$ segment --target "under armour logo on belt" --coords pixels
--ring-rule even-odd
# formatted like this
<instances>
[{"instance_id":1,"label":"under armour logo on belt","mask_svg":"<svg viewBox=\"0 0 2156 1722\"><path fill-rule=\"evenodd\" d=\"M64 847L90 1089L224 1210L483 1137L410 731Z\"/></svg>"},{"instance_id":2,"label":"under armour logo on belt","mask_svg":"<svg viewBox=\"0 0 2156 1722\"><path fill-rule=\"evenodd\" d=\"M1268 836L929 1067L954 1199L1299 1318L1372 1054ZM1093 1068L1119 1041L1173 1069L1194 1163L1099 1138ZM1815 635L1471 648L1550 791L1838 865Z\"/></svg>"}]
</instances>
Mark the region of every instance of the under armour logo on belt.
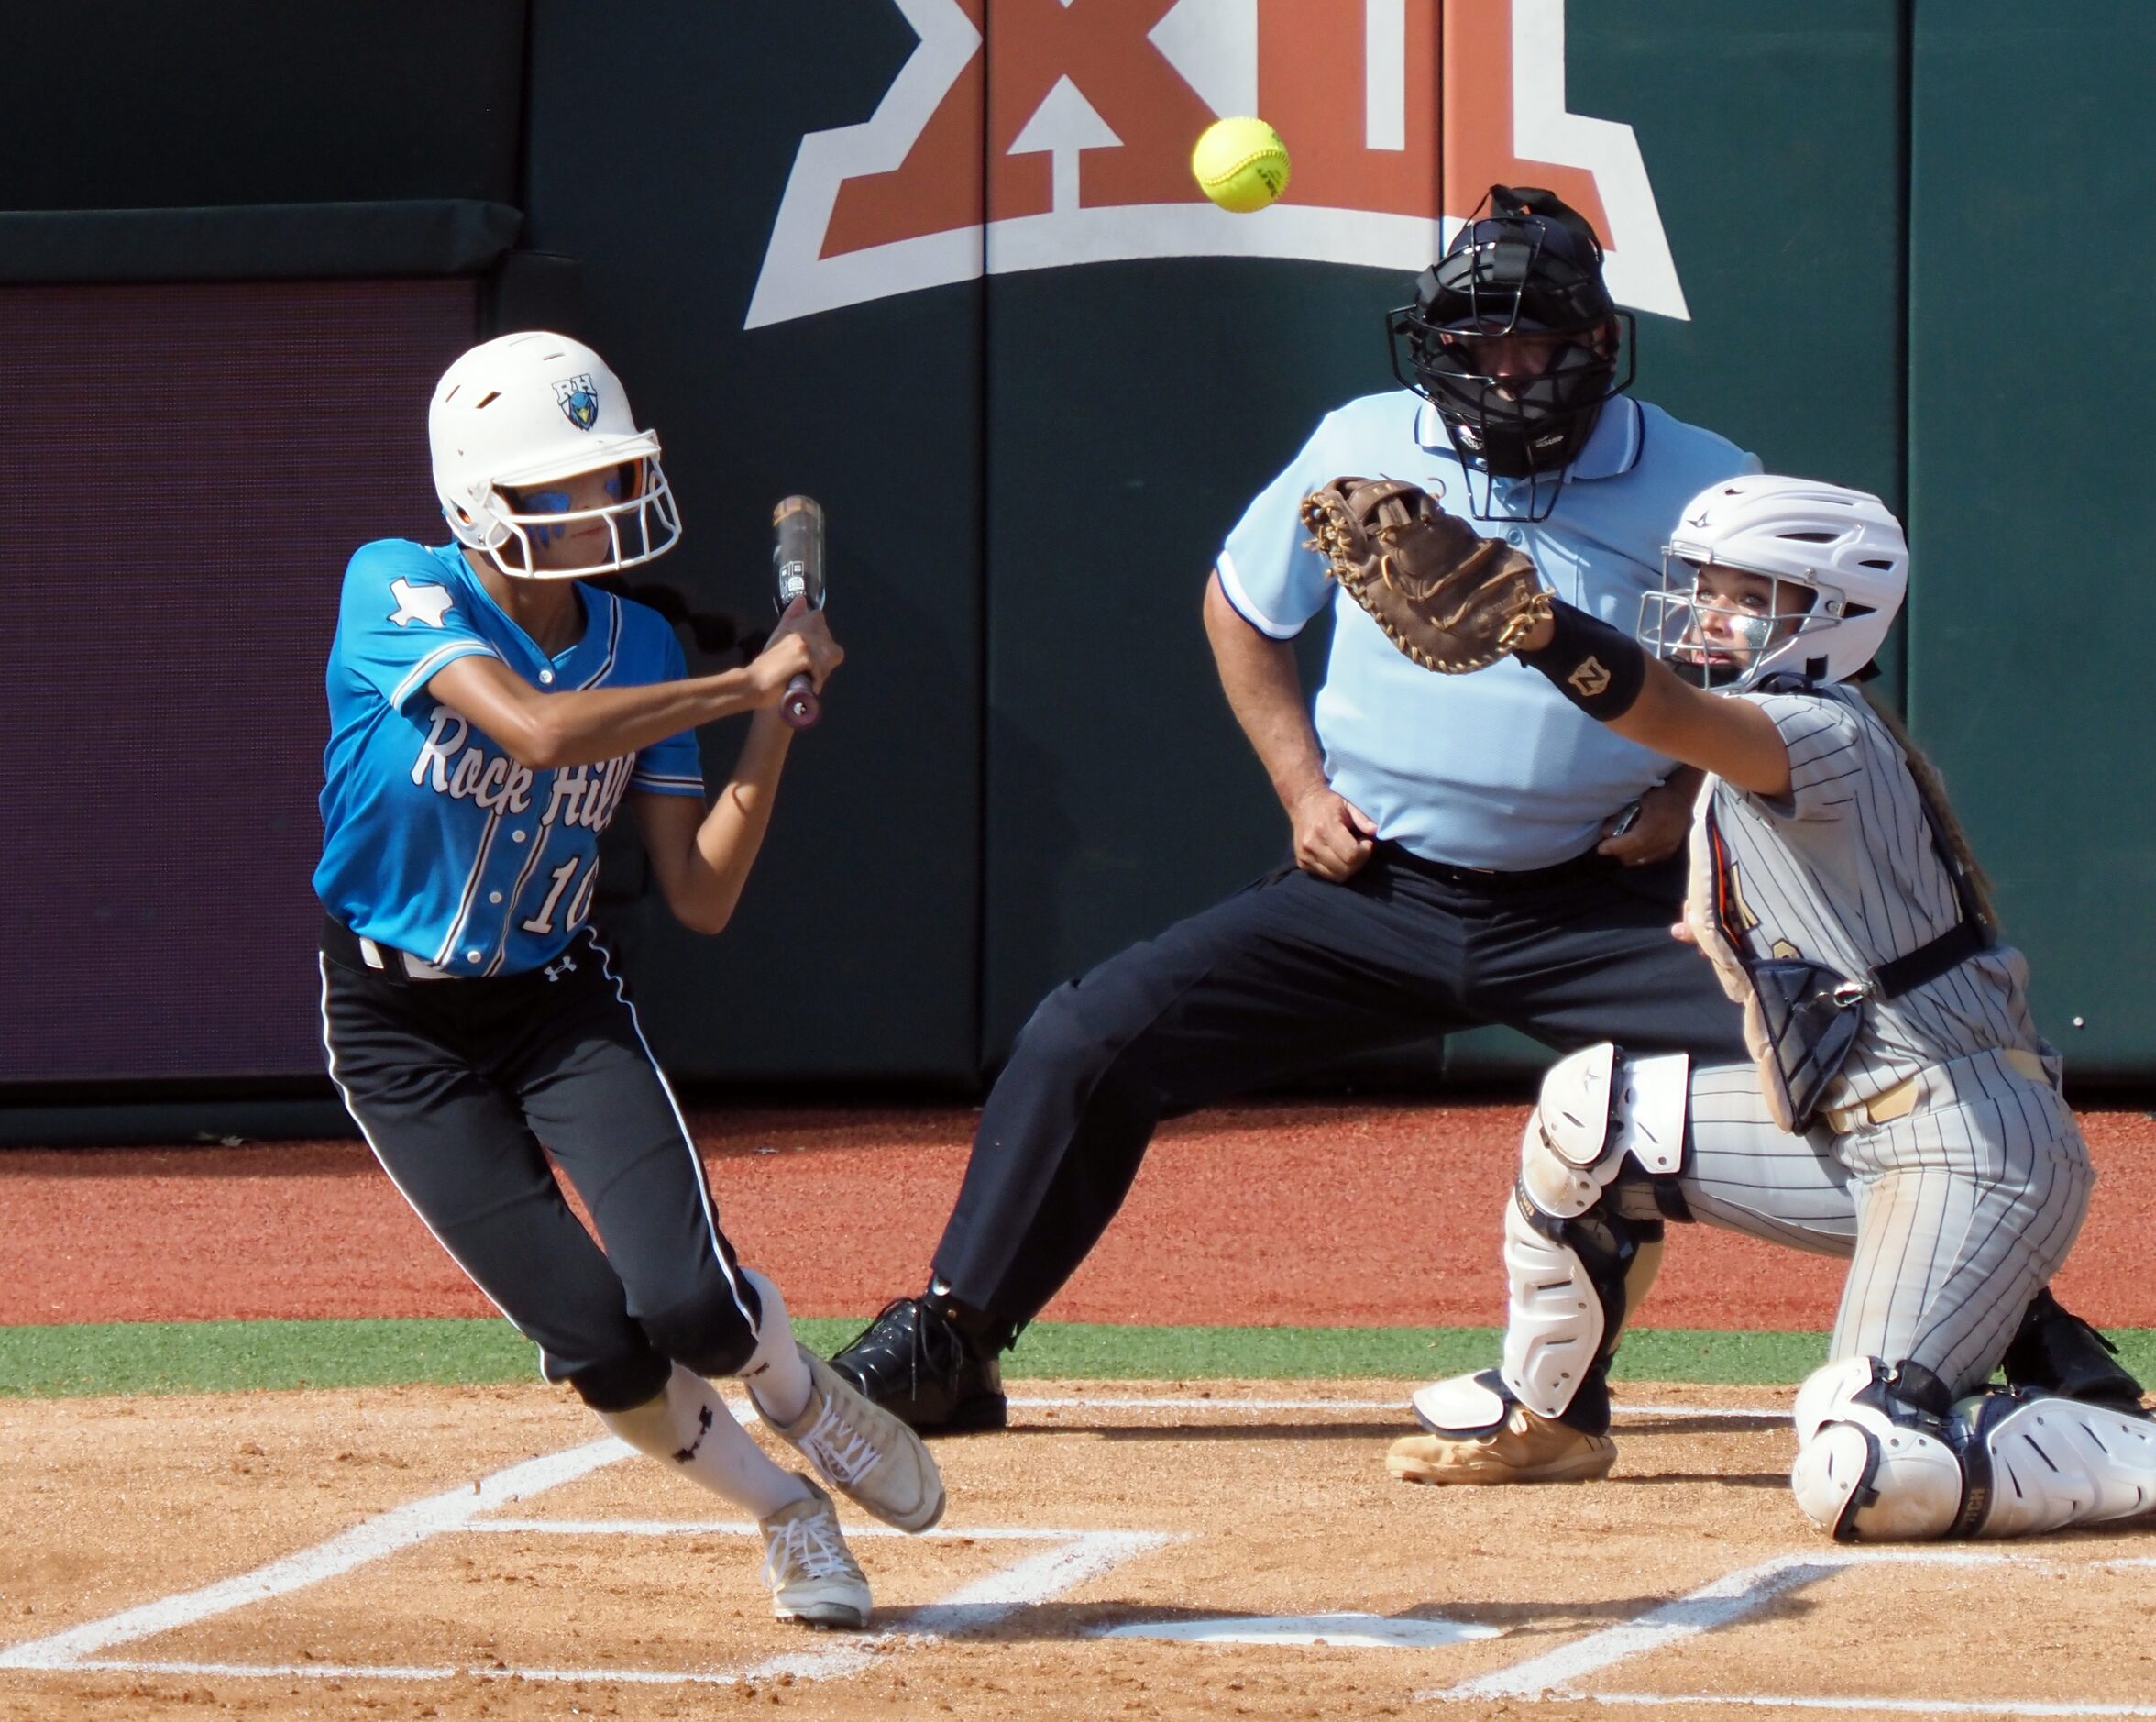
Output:
<instances>
[{"instance_id":1,"label":"under armour logo on belt","mask_svg":"<svg viewBox=\"0 0 2156 1722\"><path fill-rule=\"evenodd\" d=\"M546 965L543 971L550 983L558 980L562 975L576 970L576 966L572 955L565 955L558 963Z\"/></svg>"}]
</instances>

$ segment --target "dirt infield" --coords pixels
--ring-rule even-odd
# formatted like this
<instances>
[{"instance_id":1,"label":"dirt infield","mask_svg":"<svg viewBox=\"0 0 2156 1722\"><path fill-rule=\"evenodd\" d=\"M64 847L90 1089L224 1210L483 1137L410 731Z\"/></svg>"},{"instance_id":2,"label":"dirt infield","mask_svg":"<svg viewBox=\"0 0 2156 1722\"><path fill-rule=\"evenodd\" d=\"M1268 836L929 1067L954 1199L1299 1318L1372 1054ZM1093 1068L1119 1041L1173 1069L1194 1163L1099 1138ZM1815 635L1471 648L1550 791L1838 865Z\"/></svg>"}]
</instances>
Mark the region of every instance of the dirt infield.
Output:
<instances>
[{"instance_id":1,"label":"dirt infield","mask_svg":"<svg viewBox=\"0 0 2156 1722\"><path fill-rule=\"evenodd\" d=\"M856 1538L879 1597L872 1635L813 1634L770 1619L752 1540L714 1501L610 1444L567 1396L533 1386L0 1405L0 1717L55 1722L109 1716L676 1717L777 1708L806 1716L1362 1716L1561 1717L1607 1714L1610 1701L1708 1718L1757 1716L1798 1698L1862 1716L1869 1698L1934 1710L2062 1702L2156 1716L2156 1661L2145 1631L2156 1535L2144 1529L1946 1551L1844 1551L1811 1533L1788 1496L1786 1395L1635 1388L1608 1483L1527 1491L1412 1489L1382 1472L1402 1384L1218 1384L1136 1396L1126 1384L1040 1386L1012 1435L940 1443L954 1504L936 1536ZM1866 1653L1886 1614L1896 1621L1892 1654Z\"/></svg>"},{"instance_id":2,"label":"dirt infield","mask_svg":"<svg viewBox=\"0 0 2156 1722\"><path fill-rule=\"evenodd\" d=\"M1121 1217L1046 1317L1072 1321L1359 1326L1494 1324L1502 1309L1497 1219L1513 1165L1523 1108L1303 1105L1224 1109L1166 1127ZM0 1325L136 1319L485 1315L490 1313L358 1144L0 1153ZM698 1113L694 1120L728 1231L748 1260L772 1274L802 1315L858 1315L919 1284L963 1168L974 1115L947 1109L877 1112L816 1109ZM1817 1330L1830 1325L1841 1266L1698 1227L1677 1231L1644 1326ZM2156 1326L2156 1276L2147 1273L2147 1209L2156 1184L2156 1121L2140 1109L2081 1114L2102 1175L2088 1223L2058 1287L2077 1310L2107 1326Z\"/></svg>"}]
</instances>

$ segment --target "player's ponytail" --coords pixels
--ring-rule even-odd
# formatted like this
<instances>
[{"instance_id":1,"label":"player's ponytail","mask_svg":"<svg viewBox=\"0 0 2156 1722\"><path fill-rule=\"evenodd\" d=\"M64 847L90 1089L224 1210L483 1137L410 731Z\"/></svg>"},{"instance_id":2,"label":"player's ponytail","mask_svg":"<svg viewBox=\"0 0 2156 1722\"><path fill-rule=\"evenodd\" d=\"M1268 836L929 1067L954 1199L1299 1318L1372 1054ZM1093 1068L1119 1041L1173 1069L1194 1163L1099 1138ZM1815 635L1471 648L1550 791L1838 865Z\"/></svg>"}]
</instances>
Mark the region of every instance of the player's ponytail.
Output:
<instances>
[{"instance_id":1,"label":"player's ponytail","mask_svg":"<svg viewBox=\"0 0 2156 1722\"><path fill-rule=\"evenodd\" d=\"M1946 844L1960 865L1984 920L1996 932L2000 925L1991 882L1974 856L1967 836L1947 797L1942 778L1933 765L1913 741L1898 714L1866 684L1859 688L1869 706L1889 732L1903 753L1915 788L1930 807Z\"/></svg>"}]
</instances>

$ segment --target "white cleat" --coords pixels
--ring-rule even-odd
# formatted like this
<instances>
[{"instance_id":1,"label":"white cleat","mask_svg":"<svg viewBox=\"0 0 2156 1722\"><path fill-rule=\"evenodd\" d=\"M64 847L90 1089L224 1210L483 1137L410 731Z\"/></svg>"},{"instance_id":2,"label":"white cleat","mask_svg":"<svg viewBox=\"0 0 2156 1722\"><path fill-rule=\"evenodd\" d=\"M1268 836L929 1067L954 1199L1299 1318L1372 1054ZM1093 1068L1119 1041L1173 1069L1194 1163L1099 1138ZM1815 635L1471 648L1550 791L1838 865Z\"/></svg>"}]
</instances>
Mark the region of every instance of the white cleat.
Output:
<instances>
[{"instance_id":1,"label":"white cleat","mask_svg":"<svg viewBox=\"0 0 2156 1722\"><path fill-rule=\"evenodd\" d=\"M844 1541L830 1497L808 1479L802 1479L811 1495L758 1521L766 1545L762 1576L774 1594L774 1616L780 1619L796 1619L816 1628L864 1628L873 1605L868 1581Z\"/></svg>"},{"instance_id":2,"label":"white cleat","mask_svg":"<svg viewBox=\"0 0 2156 1722\"><path fill-rule=\"evenodd\" d=\"M944 1512L947 1497L938 1465L917 1433L904 1422L867 1399L804 1345L798 1349L811 1374L811 1394L799 1417L785 1425L769 1417L750 1388L750 1396L768 1427L806 1456L823 1477L874 1517L901 1530L916 1534L936 1526Z\"/></svg>"}]
</instances>

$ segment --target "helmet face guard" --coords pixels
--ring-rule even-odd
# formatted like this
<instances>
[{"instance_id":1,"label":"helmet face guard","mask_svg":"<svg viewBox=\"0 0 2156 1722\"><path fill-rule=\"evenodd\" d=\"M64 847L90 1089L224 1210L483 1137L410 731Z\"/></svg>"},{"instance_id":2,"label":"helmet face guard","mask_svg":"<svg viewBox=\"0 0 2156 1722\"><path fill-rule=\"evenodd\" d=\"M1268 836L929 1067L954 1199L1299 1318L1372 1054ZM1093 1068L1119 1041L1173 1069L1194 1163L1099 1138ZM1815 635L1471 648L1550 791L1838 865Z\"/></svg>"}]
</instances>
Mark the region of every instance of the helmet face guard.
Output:
<instances>
[{"instance_id":1,"label":"helmet face guard","mask_svg":"<svg viewBox=\"0 0 2156 1722\"><path fill-rule=\"evenodd\" d=\"M1665 550L1661 589L1642 593L1635 638L1688 683L1715 691L1742 692L1775 674L1799 673L1813 680L1825 679L1826 646L1815 636L1841 624L1840 595L1803 581L1766 573L1772 585L1767 608L1762 612L1742 612L1699 595L1700 565ZM1744 663L1713 662L1720 646L1709 640L1701 624L1701 613L1711 611L1722 617L1732 645L1744 651ZM1811 602L1792 605L1793 597L1810 593Z\"/></svg>"},{"instance_id":2,"label":"helmet face guard","mask_svg":"<svg viewBox=\"0 0 2156 1722\"><path fill-rule=\"evenodd\" d=\"M480 547L504 574L527 579L582 579L631 568L670 551L680 535L680 520L658 458L654 454L631 463L640 473L633 492L593 509L571 510L567 491L548 488L544 479L514 485L497 484L487 513L492 529ZM588 521L603 521L608 534L604 552L591 562L562 567L537 567L534 550L565 539L572 527ZM512 506L507 490L518 491L521 506ZM610 479L610 497L618 489Z\"/></svg>"},{"instance_id":3,"label":"helmet face guard","mask_svg":"<svg viewBox=\"0 0 2156 1722\"><path fill-rule=\"evenodd\" d=\"M1634 319L1615 308L1601 280L1601 250L1584 220L1546 192L1492 187L1490 214L1471 220L1456 235L1442 259L1417 280L1414 302L1387 315L1390 354L1396 380L1434 404L1464 468L1485 474L1480 497L1470 480L1470 507L1479 518L1490 518L1496 479L1530 480L1528 518L1544 519L1554 506L1567 469L1591 433L1602 404L1632 385ZM1547 357L1538 369L1516 363L1520 345L1530 342Z\"/></svg>"}]
</instances>

